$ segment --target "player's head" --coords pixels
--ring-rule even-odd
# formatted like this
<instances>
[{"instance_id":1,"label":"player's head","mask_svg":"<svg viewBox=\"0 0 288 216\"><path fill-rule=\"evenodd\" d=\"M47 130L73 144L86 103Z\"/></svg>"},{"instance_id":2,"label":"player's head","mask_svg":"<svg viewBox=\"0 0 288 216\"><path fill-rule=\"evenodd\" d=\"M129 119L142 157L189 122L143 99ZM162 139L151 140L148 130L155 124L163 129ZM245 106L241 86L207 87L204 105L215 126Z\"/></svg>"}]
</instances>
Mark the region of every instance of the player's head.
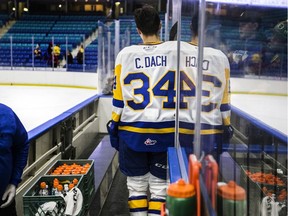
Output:
<instances>
[{"instance_id":1,"label":"player's head","mask_svg":"<svg viewBox=\"0 0 288 216\"><path fill-rule=\"evenodd\" d=\"M261 24L261 17L259 13L255 11L251 11L245 10L247 11L242 12L239 17L239 32L240 38L246 39L248 38L252 38L255 34L259 28Z\"/></svg>"},{"instance_id":2,"label":"player's head","mask_svg":"<svg viewBox=\"0 0 288 216\"><path fill-rule=\"evenodd\" d=\"M141 33L147 36L156 35L158 34L160 27L161 29L160 18L158 12L157 13L156 9L149 5L144 5L144 6L135 10L134 15L135 20L138 31L141 31Z\"/></svg>"},{"instance_id":3,"label":"player's head","mask_svg":"<svg viewBox=\"0 0 288 216\"><path fill-rule=\"evenodd\" d=\"M274 26L273 31L272 37L271 37L269 42L268 45L270 49L279 50L286 49L287 45L287 34L288 20L286 20L280 22Z\"/></svg>"},{"instance_id":4,"label":"player's head","mask_svg":"<svg viewBox=\"0 0 288 216\"><path fill-rule=\"evenodd\" d=\"M288 20L284 20L286 21L282 21L275 25L275 27L273 29L273 35L274 39L279 41L280 42L287 42L287 30Z\"/></svg>"},{"instance_id":5,"label":"player's head","mask_svg":"<svg viewBox=\"0 0 288 216\"><path fill-rule=\"evenodd\" d=\"M198 11L194 13L191 20L190 28L192 32L192 37L198 37L198 29L199 17L199 13ZM205 19L204 23L205 27L204 28L206 29L208 23L210 18L210 14L209 12L205 12Z\"/></svg>"},{"instance_id":6,"label":"player's head","mask_svg":"<svg viewBox=\"0 0 288 216\"><path fill-rule=\"evenodd\" d=\"M192 16L191 25L190 23L190 28L192 32L192 36L198 36L198 27L199 17L198 19L199 13L197 12Z\"/></svg>"}]
</instances>

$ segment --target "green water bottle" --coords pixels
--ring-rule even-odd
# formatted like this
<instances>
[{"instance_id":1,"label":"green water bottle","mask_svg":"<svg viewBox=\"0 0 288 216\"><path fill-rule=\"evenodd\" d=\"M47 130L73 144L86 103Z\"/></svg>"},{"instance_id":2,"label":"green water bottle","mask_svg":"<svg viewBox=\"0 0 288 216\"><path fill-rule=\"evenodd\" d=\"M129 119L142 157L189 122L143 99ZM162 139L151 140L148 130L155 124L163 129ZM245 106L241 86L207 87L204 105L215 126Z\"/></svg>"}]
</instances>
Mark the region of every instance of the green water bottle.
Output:
<instances>
[{"instance_id":1,"label":"green water bottle","mask_svg":"<svg viewBox=\"0 0 288 216\"><path fill-rule=\"evenodd\" d=\"M179 179L176 183L173 183L169 185L167 190L166 207L166 214L169 216L196 216L197 209L196 208L196 199L194 186L185 182L183 179Z\"/></svg>"},{"instance_id":2,"label":"green water bottle","mask_svg":"<svg viewBox=\"0 0 288 216\"><path fill-rule=\"evenodd\" d=\"M229 181L228 184L224 184L218 185L217 190L217 215L220 216L246 216L246 193L244 189L238 185L233 181Z\"/></svg>"}]
</instances>

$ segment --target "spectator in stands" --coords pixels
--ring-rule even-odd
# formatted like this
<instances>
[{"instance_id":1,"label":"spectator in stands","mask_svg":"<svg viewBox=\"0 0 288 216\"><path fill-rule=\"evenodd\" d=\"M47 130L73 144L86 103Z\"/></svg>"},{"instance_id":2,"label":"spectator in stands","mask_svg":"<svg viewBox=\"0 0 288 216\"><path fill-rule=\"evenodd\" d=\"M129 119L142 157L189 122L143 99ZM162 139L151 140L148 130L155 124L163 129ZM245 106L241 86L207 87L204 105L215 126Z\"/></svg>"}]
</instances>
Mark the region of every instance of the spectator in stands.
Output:
<instances>
[{"instance_id":1,"label":"spectator in stands","mask_svg":"<svg viewBox=\"0 0 288 216\"><path fill-rule=\"evenodd\" d=\"M275 25L273 29L272 37L269 39L263 58L263 62L262 66L264 75L272 75L283 76L287 76L287 24L287 20L283 21L282 21Z\"/></svg>"},{"instance_id":2,"label":"spectator in stands","mask_svg":"<svg viewBox=\"0 0 288 216\"><path fill-rule=\"evenodd\" d=\"M228 57L230 61L231 69L231 74L234 71L242 74L259 75L261 74L262 55L264 48L263 46L266 41L265 37L261 30L261 18L260 14L256 11L252 11L246 10L240 14L239 21L239 40L231 40L229 44L228 51Z\"/></svg>"},{"instance_id":3,"label":"spectator in stands","mask_svg":"<svg viewBox=\"0 0 288 216\"><path fill-rule=\"evenodd\" d=\"M157 100L152 97L152 92L146 88L153 84L148 82L157 79L166 73L169 69L166 65L165 60L157 62L163 66L147 67L143 70L143 62L141 62L147 54L161 56L171 52L170 47L164 44L160 41L159 32L161 28L160 18L156 10L151 6L146 5L141 8L136 9L134 16L138 33L142 39L143 44L124 48L118 55L116 59L113 95L113 107L112 120L108 123L107 128L110 134L111 142L112 146L119 150L119 163L121 172L127 176L127 185L129 193L128 203L130 210L130 215L144 216L151 215L160 215L160 210L161 204L165 201L167 184L166 182L167 168L167 147L174 144L173 139L174 133L168 132L169 141L167 143L167 128L162 128L168 126L161 119L157 119L156 115L161 113L157 106L157 102L152 105L152 101ZM136 65L138 69L134 68L134 61L137 61ZM155 53L158 47L160 51ZM150 193L150 199L147 197ZM141 72L138 70L142 67ZM174 118L171 123L173 124ZM146 74L149 74L149 78Z\"/></svg>"},{"instance_id":4,"label":"spectator in stands","mask_svg":"<svg viewBox=\"0 0 288 216\"><path fill-rule=\"evenodd\" d=\"M53 49L53 45L51 41L48 45L47 50L47 54L48 56L52 56Z\"/></svg>"},{"instance_id":5,"label":"spectator in stands","mask_svg":"<svg viewBox=\"0 0 288 216\"><path fill-rule=\"evenodd\" d=\"M53 45L51 41L48 45L47 49L45 53L44 58L47 62L47 65L50 65L52 68L52 59Z\"/></svg>"},{"instance_id":6,"label":"spectator in stands","mask_svg":"<svg viewBox=\"0 0 288 216\"><path fill-rule=\"evenodd\" d=\"M83 60L84 50L83 44L82 43L78 51L77 56L77 60L78 64L83 64Z\"/></svg>"},{"instance_id":7,"label":"spectator in stands","mask_svg":"<svg viewBox=\"0 0 288 216\"><path fill-rule=\"evenodd\" d=\"M60 44L56 44L53 48L53 52L52 52L54 60L54 67L58 67L59 65L59 63L61 52Z\"/></svg>"},{"instance_id":8,"label":"spectator in stands","mask_svg":"<svg viewBox=\"0 0 288 216\"><path fill-rule=\"evenodd\" d=\"M0 104L0 158L0 216L16 216L15 198L16 194L16 189L17 185L21 182L21 178L23 170L26 165L27 161L29 145L27 132L19 119L12 109L7 106L3 104Z\"/></svg>"},{"instance_id":9,"label":"spectator in stands","mask_svg":"<svg viewBox=\"0 0 288 216\"><path fill-rule=\"evenodd\" d=\"M34 50L34 58L37 59L41 59L42 57L42 52L39 44L37 44Z\"/></svg>"},{"instance_id":10,"label":"spectator in stands","mask_svg":"<svg viewBox=\"0 0 288 216\"><path fill-rule=\"evenodd\" d=\"M73 64L73 56L70 50L68 50L67 53L67 64Z\"/></svg>"}]
</instances>

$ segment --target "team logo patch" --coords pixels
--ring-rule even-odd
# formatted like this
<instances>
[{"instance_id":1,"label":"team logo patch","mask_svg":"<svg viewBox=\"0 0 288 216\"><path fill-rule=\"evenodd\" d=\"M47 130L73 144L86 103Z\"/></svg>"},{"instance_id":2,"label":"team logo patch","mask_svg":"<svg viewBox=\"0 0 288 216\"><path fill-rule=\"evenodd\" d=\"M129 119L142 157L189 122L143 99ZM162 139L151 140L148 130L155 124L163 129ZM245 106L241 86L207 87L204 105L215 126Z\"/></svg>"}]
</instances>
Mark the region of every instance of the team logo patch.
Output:
<instances>
[{"instance_id":1,"label":"team logo patch","mask_svg":"<svg viewBox=\"0 0 288 216\"><path fill-rule=\"evenodd\" d=\"M152 140L149 138L143 143L146 145L154 145L158 142L156 140Z\"/></svg>"},{"instance_id":2,"label":"team logo patch","mask_svg":"<svg viewBox=\"0 0 288 216\"><path fill-rule=\"evenodd\" d=\"M154 45L149 45L151 46L145 46L142 48L146 51L152 51L158 47Z\"/></svg>"}]
</instances>

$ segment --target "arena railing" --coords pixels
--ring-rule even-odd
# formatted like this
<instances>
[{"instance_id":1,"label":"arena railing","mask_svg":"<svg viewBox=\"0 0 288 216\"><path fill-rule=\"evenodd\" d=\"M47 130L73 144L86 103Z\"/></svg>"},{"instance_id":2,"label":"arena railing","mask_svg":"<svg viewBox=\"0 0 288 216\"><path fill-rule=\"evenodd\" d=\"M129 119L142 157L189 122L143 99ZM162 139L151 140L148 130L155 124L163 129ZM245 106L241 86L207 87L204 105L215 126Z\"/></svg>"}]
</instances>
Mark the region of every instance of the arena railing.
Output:
<instances>
[{"instance_id":1,"label":"arena railing","mask_svg":"<svg viewBox=\"0 0 288 216\"><path fill-rule=\"evenodd\" d=\"M53 164L58 160L63 159L74 159L79 157L85 150L99 132L99 115L98 104L100 95L95 95L67 110L63 113L53 118L33 129L28 131L28 135L30 146L28 160L26 168L24 170L22 177L22 182L17 189L16 201L18 214L22 215L23 208L22 195L34 184L36 179L45 174L51 166Z\"/></svg>"}]
</instances>

